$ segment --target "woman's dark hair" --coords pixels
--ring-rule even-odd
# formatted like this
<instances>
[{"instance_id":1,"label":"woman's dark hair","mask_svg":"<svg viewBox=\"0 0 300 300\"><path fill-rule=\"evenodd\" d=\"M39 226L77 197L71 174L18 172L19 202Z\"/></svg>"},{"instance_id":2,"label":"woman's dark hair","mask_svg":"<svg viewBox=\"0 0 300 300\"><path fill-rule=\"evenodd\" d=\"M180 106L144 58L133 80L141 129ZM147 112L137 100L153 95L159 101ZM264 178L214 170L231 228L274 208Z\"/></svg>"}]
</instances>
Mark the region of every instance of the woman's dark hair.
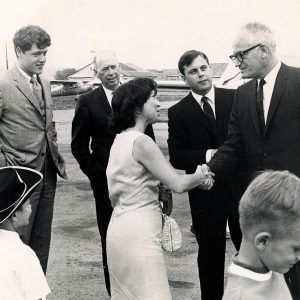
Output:
<instances>
[{"instance_id":1,"label":"woman's dark hair","mask_svg":"<svg viewBox=\"0 0 300 300\"><path fill-rule=\"evenodd\" d=\"M138 110L142 109L144 105L150 97L153 91L155 96L157 92L157 86L156 82L152 79L148 78L136 78L120 85L114 93L112 100L112 106L113 114L110 120L109 128L112 132L116 133L120 133L122 131L135 125L135 114Z\"/></svg>"}]
</instances>

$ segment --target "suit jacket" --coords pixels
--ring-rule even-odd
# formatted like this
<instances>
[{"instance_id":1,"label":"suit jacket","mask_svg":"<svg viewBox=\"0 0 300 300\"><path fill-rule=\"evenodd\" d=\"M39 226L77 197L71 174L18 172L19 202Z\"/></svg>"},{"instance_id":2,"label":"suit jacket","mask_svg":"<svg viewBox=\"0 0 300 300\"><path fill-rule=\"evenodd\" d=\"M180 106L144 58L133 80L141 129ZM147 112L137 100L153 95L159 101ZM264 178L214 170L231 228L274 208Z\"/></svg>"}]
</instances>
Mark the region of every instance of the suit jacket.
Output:
<instances>
[{"instance_id":1,"label":"suit jacket","mask_svg":"<svg viewBox=\"0 0 300 300\"><path fill-rule=\"evenodd\" d=\"M300 176L300 68L290 67L282 64L277 76L273 92L267 117L265 131L261 134L259 124L259 117L256 105L256 83L254 79L239 87L235 96L229 127L229 135L226 141L209 164L212 171L222 176L236 169L241 153L245 156L245 161L247 165L248 176L251 176L254 172L265 169L282 170L288 170Z\"/></svg>"},{"instance_id":2,"label":"suit jacket","mask_svg":"<svg viewBox=\"0 0 300 300\"><path fill-rule=\"evenodd\" d=\"M234 94L234 90L218 88L215 88L215 102L216 126L213 128L208 116L205 115L201 107L190 93L183 99L168 110L169 124L169 135L168 142L170 158L170 162L175 168L185 170L187 174L194 173L198 165L206 163L206 153L208 149L216 149L222 144L227 137L228 125ZM231 191L235 194L238 200L244 188L242 182L237 181L235 177L225 182L231 187ZM213 193L209 193L197 189L197 194L201 193L203 197L213 197ZM222 192L217 183L211 191L215 190L217 186L221 194Z\"/></svg>"},{"instance_id":3,"label":"suit jacket","mask_svg":"<svg viewBox=\"0 0 300 300\"><path fill-rule=\"evenodd\" d=\"M25 78L16 67L1 74L0 81L0 146L1 150L0 157L0 165L16 165L29 167L40 171L43 165L47 148L56 168L58 174L63 178L67 178L64 159L58 152L57 139L57 135L54 122L52 121L53 117L50 89L50 83L41 77L37 77L41 84L45 105L45 111L41 111L40 107L30 87Z\"/></svg>"},{"instance_id":4,"label":"suit jacket","mask_svg":"<svg viewBox=\"0 0 300 300\"><path fill-rule=\"evenodd\" d=\"M75 111L75 115L72 124L72 136L71 149L74 156L78 162L82 171L88 176L91 181L97 180L95 174L101 172L106 179L105 173L108 162L110 149L116 135L109 130L109 119L112 113L111 107L108 101L104 90L102 86L101 86L93 90L80 96ZM154 138L154 134L151 126L147 131L148 135Z\"/></svg>"},{"instance_id":5,"label":"suit jacket","mask_svg":"<svg viewBox=\"0 0 300 300\"><path fill-rule=\"evenodd\" d=\"M169 135L168 142L170 158L170 162L175 168L184 170L188 173L194 173L198 165L206 163L206 153L208 149L217 149L227 136L227 126L232 105L234 90L215 88L215 100L216 128L213 127L208 117L204 113L201 107L190 93L178 103L168 109L169 124Z\"/></svg>"}]
</instances>

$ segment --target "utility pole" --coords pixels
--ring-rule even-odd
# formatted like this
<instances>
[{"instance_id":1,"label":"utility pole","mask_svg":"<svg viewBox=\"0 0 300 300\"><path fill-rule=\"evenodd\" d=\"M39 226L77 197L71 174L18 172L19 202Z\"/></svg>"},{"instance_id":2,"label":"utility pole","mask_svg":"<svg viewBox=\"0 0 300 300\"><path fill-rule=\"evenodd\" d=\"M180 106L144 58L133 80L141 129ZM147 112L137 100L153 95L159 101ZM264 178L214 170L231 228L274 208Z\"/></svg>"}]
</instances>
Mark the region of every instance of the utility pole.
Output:
<instances>
[{"instance_id":1,"label":"utility pole","mask_svg":"<svg viewBox=\"0 0 300 300\"><path fill-rule=\"evenodd\" d=\"M7 46L7 42L5 42L5 46L6 60L6 67L7 71L9 67L8 64L8 59Z\"/></svg>"}]
</instances>

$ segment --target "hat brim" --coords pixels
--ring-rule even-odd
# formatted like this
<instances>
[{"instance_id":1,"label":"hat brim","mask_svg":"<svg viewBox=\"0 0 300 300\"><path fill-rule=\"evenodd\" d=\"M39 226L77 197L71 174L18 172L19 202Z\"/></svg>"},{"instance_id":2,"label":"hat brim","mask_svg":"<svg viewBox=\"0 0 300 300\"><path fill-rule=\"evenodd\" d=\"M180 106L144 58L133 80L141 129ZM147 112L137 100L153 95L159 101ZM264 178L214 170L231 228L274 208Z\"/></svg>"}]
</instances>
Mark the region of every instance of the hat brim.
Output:
<instances>
[{"instance_id":1,"label":"hat brim","mask_svg":"<svg viewBox=\"0 0 300 300\"><path fill-rule=\"evenodd\" d=\"M26 167L16 166L5 166L7 167L0 168L0 172L4 169L10 168L15 169L21 179L25 184L25 190L21 196L10 209L0 213L0 224L4 222L7 219L20 207L26 202L31 195L34 190L41 181L43 179L43 175L39 172L35 170Z\"/></svg>"}]
</instances>

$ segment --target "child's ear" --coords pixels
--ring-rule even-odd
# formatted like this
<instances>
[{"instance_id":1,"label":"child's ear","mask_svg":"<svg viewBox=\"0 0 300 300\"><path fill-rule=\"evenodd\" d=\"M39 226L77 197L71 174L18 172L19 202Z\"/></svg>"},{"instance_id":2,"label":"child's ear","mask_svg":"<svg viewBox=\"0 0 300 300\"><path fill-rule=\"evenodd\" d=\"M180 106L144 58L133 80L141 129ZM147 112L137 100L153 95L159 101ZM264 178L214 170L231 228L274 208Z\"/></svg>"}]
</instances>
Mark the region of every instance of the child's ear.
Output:
<instances>
[{"instance_id":1,"label":"child's ear","mask_svg":"<svg viewBox=\"0 0 300 300\"><path fill-rule=\"evenodd\" d=\"M268 232L259 232L255 237L255 241L254 239L256 249L260 251L264 251L269 244L270 244L271 240L271 234Z\"/></svg>"}]
</instances>

